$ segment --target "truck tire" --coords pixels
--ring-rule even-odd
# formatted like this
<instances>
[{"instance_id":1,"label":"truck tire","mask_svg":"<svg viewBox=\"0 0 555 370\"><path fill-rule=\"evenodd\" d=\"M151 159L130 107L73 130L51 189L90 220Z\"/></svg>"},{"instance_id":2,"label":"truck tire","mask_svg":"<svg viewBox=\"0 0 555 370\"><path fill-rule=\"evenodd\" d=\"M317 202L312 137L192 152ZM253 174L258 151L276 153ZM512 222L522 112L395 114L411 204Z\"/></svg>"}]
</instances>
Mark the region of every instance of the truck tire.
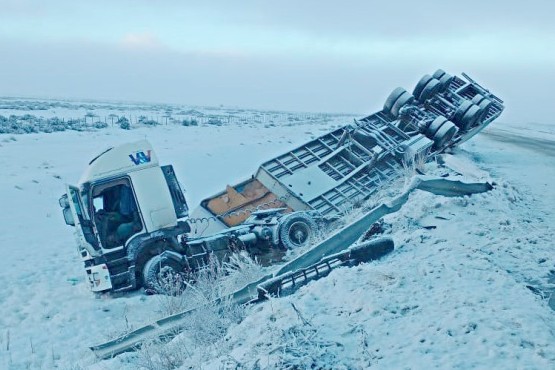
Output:
<instances>
[{"instance_id":1,"label":"truck tire","mask_svg":"<svg viewBox=\"0 0 555 370\"><path fill-rule=\"evenodd\" d=\"M450 121L446 121L437 131L433 137L434 143L433 147L437 150L443 149L450 140L455 136L458 131L457 127Z\"/></svg>"},{"instance_id":2,"label":"truck tire","mask_svg":"<svg viewBox=\"0 0 555 370\"><path fill-rule=\"evenodd\" d=\"M181 257L177 253L166 251L149 259L144 266L142 273L143 286L147 294L161 294L176 295L181 293L186 288L186 275L184 270L185 266L177 259Z\"/></svg>"},{"instance_id":3,"label":"truck tire","mask_svg":"<svg viewBox=\"0 0 555 370\"><path fill-rule=\"evenodd\" d=\"M458 124L464 115L467 111L473 104L472 102L468 100L464 100L457 108L453 116L451 119L454 123L458 125Z\"/></svg>"},{"instance_id":4,"label":"truck tire","mask_svg":"<svg viewBox=\"0 0 555 370\"><path fill-rule=\"evenodd\" d=\"M449 86L454 78L453 76L447 73L443 70L441 69L437 69L432 76L434 78L439 80L441 85L441 91L445 91Z\"/></svg>"},{"instance_id":5,"label":"truck tire","mask_svg":"<svg viewBox=\"0 0 555 370\"><path fill-rule=\"evenodd\" d=\"M473 104L480 105L478 104L486 98L480 94L478 94L474 96L471 101L472 101Z\"/></svg>"},{"instance_id":6,"label":"truck tire","mask_svg":"<svg viewBox=\"0 0 555 370\"><path fill-rule=\"evenodd\" d=\"M458 127L462 130L467 130L469 129L478 123L479 119L483 116L483 110L481 110L479 106L475 105L472 105L466 112L463 116L459 122Z\"/></svg>"},{"instance_id":7,"label":"truck tire","mask_svg":"<svg viewBox=\"0 0 555 370\"><path fill-rule=\"evenodd\" d=\"M432 76L434 78L438 79L438 80L446 74L447 73L443 70L441 69L437 69L439 70L436 70Z\"/></svg>"},{"instance_id":8,"label":"truck tire","mask_svg":"<svg viewBox=\"0 0 555 370\"><path fill-rule=\"evenodd\" d=\"M448 119L442 116L438 116L429 124L425 131L425 136L429 138L429 139L433 139L435 134L439 129L447 120Z\"/></svg>"},{"instance_id":9,"label":"truck tire","mask_svg":"<svg viewBox=\"0 0 555 370\"><path fill-rule=\"evenodd\" d=\"M391 111L393 106L399 97L406 92L406 90L400 87L398 87L392 91L386 100L384 104L383 111L388 114L391 114Z\"/></svg>"},{"instance_id":10,"label":"truck tire","mask_svg":"<svg viewBox=\"0 0 555 370\"><path fill-rule=\"evenodd\" d=\"M429 82L429 81L433 79L433 77L427 74L426 73L419 81L416 85L413 91L413 96L419 100L420 100L419 97L422 92L424 88Z\"/></svg>"},{"instance_id":11,"label":"truck tire","mask_svg":"<svg viewBox=\"0 0 555 370\"><path fill-rule=\"evenodd\" d=\"M396 101L391 109L391 113L396 119L399 115L400 109L406 105L409 104L413 103L415 99L411 94L406 91L404 93L399 96L399 97Z\"/></svg>"},{"instance_id":12,"label":"truck tire","mask_svg":"<svg viewBox=\"0 0 555 370\"><path fill-rule=\"evenodd\" d=\"M477 94L472 98L472 102L476 105L481 109L481 114L479 118L477 120L476 124L478 124L482 123L485 119L487 115L492 104L492 102L481 94Z\"/></svg>"},{"instance_id":13,"label":"truck tire","mask_svg":"<svg viewBox=\"0 0 555 370\"><path fill-rule=\"evenodd\" d=\"M490 100L486 98L487 99L482 100L478 105L483 111L483 114L480 120L480 122L484 121L486 118L493 104Z\"/></svg>"},{"instance_id":14,"label":"truck tire","mask_svg":"<svg viewBox=\"0 0 555 370\"><path fill-rule=\"evenodd\" d=\"M280 242L282 247L288 249L294 249L307 246L311 244L315 238L315 234L318 228L316 222L307 214L303 212L297 212L285 216L280 220L279 231Z\"/></svg>"},{"instance_id":15,"label":"truck tire","mask_svg":"<svg viewBox=\"0 0 555 370\"><path fill-rule=\"evenodd\" d=\"M441 76L442 77L438 79L441 85L441 89L440 91L442 92L448 89L450 85L454 78L454 77L446 73L445 73Z\"/></svg>"},{"instance_id":16,"label":"truck tire","mask_svg":"<svg viewBox=\"0 0 555 370\"><path fill-rule=\"evenodd\" d=\"M439 81L439 80L432 78L426 85L423 89L418 99L421 103L431 98L435 95L440 91L442 86L441 85Z\"/></svg>"}]
</instances>

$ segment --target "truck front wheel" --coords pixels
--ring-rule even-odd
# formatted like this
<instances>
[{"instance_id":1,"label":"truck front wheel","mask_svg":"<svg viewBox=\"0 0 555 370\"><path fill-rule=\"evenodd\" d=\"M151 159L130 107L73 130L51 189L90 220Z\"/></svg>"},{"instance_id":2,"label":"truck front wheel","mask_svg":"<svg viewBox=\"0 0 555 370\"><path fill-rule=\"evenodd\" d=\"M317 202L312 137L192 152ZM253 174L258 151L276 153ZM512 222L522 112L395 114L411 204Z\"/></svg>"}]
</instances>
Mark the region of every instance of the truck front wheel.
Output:
<instances>
[{"instance_id":1,"label":"truck front wheel","mask_svg":"<svg viewBox=\"0 0 555 370\"><path fill-rule=\"evenodd\" d=\"M166 251L149 259L144 266L142 275L143 281L143 286L147 294L163 294L175 296L182 293L186 286L187 274L185 270L185 266L181 261L181 256L174 252Z\"/></svg>"},{"instance_id":2,"label":"truck front wheel","mask_svg":"<svg viewBox=\"0 0 555 370\"><path fill-rule=\"evenodd\" d=\"M280 220L279 233L281 244L285 249L293 249L308 246L314 241L317 228L318 228L316 223L310 215L300 212L298 213L293 213L285 216Z\"/></svg>"}]
</instances>

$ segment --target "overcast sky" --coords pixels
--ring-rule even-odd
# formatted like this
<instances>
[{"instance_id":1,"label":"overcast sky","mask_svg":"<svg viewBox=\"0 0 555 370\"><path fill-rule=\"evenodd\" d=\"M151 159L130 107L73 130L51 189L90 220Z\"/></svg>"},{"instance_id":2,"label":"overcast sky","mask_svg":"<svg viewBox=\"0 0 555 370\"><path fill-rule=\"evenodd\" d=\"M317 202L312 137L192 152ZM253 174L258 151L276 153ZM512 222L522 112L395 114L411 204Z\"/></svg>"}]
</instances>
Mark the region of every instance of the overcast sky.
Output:
<instances>
[{"instance_id":1,"label":"overcast sky","mask_svg":"<svg viewBox=\"0 0 555 370\"><path fill-rule=\"evenodd\" d=\"M508 104L503 120L555 123L555 0L504 1L464 0L451 5L446 1L301 1L198 1L112 0L80 1L0 0L0 96L79 98L235 106L286 110L367 113L380 109L389 92L398 85L410 90L423 74L442 68L451 73L466 72L499 95Z\"/></svg>"}]
</instances>

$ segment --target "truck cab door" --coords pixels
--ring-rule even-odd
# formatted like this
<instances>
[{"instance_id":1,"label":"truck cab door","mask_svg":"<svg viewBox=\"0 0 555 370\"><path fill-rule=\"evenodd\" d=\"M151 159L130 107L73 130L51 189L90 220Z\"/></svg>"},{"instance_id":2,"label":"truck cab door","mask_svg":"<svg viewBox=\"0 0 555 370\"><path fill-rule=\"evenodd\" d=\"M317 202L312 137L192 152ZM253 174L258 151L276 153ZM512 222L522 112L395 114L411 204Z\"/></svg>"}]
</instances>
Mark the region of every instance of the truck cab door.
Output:
<instances>
[{"instance_id":1,"label":"truck cab door","mask_svg":"<svg viewBox=\"0 0 555 370\"><path fill-rule=\"evenodd\" d=\"M80 246L88 251L91 256L100 256L100 245L92 223L89 216L84 207L84 204L80 195L78 187L67 185L66 190L69 206L70 207Z\"/></svg>"}]
</instances>

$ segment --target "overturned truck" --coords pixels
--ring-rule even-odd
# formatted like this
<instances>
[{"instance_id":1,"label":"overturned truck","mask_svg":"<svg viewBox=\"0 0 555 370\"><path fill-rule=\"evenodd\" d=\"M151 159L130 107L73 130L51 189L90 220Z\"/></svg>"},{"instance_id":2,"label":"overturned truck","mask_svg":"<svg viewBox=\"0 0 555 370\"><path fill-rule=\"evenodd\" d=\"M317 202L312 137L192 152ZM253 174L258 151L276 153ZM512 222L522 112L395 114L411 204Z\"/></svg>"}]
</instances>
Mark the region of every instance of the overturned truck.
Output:
<instances>
[{"instance_id":1,"label":"overturned truck","mask_svg":"<svg viewBox=\"0 0 555 370\"><path fill-rule=\"evenodd\" d=\"M66 223L75 227L80 250L92 291L97 292L123 292L143 287L148 290L156 290L159 274L192 272L204 265L211 254L223 259L234 250L245 250L263 262L269 264L278 261L286 250L309 246L319 229L339 219L347 210L358 207L364 201L402 175L404 166L411 161L428 161L436 155L469 139L496 119L504 109L502 101L465 74L461 78L439 70L432 75L424 75L411 93L398 87L386 99L383 110L343 126L263 163L251 178L204 200L191 215L172 165L160 166L155 152L146 140L108 149L92 160L77 186L68 185L60 201ZM201 228L190 228L194 223L207 223Z\"/></svg>"}]
</instances>

